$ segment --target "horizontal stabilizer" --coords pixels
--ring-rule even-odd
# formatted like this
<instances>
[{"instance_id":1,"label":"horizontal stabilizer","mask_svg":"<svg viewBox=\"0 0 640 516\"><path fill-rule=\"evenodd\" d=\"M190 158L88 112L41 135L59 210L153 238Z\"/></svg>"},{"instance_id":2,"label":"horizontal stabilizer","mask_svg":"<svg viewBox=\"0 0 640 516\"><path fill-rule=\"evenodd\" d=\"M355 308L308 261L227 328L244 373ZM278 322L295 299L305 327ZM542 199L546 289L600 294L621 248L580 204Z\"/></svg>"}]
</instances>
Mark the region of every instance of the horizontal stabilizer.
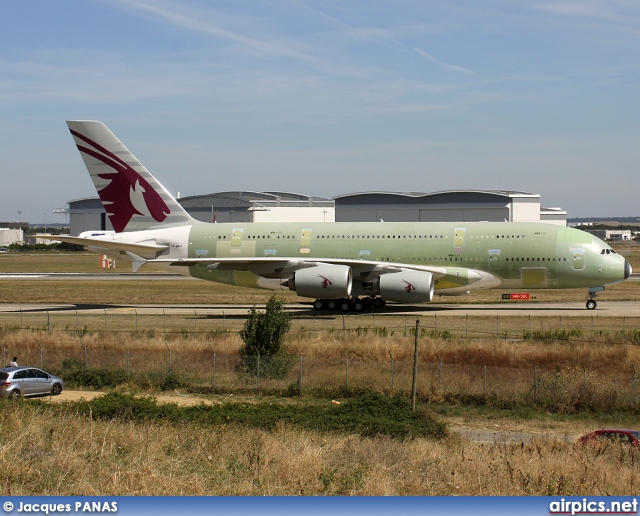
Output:
<instances>
[{"instance_id":1,"label":"horizontal stabilizer","mask_svg":"<svg viewBox=\"0 0 640 516\"><path fill-rule=\"evenodd\" d=\"M139 254L152 255L156 256L168 249L168 245L133 243L128 243L110 239L108 240L104 239L90 238L56 235L36 235L36 237L45 240L61 241L62 242L78 245L85 247L93 247L117 251L129 252L139 255Z\"/></svg>"}]
</instances>

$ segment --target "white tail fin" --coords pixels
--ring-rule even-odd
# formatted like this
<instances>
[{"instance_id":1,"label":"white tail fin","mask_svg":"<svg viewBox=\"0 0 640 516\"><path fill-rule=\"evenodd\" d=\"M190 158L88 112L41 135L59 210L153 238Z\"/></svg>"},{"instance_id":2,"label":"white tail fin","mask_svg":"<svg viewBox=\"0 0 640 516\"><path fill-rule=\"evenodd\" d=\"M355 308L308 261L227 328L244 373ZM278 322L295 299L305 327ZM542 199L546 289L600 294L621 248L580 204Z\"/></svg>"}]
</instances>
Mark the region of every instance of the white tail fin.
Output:
<instances>
[{"instance_id":1,"label":"white tail fin","mask_svg":"<svg viewBox=\"0 0 640 516\"><path fill-rule=\"evenodd\" d=\"M148 171L102 122L95 121L66 121L91 177L111 223L116 232L143 230L162 227L170 227L201 223L189 215L172 196Z\"/></svg>"}]
</instances>

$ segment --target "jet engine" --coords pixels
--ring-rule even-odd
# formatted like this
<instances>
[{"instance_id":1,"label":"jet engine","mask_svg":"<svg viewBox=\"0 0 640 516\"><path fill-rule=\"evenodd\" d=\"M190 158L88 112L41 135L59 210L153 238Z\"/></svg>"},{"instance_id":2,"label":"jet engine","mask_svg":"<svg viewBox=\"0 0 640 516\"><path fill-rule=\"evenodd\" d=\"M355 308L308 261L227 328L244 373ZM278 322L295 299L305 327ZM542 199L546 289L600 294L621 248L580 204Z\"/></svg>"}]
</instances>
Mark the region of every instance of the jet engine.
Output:
<instances>
[{"instance_id":1,"label":"jet engine","mask_svg":"<svg viewBox=\"0 0 640 516\"><path fill-rule=\"evenodd\" d=\"M432 273L419 271L407 271L403 272L384 274L379 277L378 285L379 295L385 300L408 303L430 302L433 298L434 292L435 281Z\"/></svg>"},{"instance_id":2,"label":"jet engine","mask_svg":"<svg viewBox=\"0 0 640 516\"><path fill-rule=\"evenodd\" d=\"M287 285L290 290L294 290L299 296L325 299L349 297L351 293L352 285L352 270L349 266L341 265L320 265L320 266L302 269L295 272L293 278L288 281Z\"/></svg>"}]
</instances>

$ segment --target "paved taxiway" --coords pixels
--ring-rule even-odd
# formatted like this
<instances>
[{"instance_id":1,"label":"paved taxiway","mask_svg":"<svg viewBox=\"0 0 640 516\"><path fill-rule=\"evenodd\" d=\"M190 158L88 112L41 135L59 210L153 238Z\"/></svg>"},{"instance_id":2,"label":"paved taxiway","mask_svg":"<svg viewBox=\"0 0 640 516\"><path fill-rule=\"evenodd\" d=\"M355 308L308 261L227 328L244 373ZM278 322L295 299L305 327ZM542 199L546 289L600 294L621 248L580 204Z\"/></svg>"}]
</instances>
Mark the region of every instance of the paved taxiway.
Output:
<instances>
[{"instance_id":1,"label":"paved taxiway","mask_svg":"<svg viewBox=\"0 0 640 516\"><path fill-rule=\"evenodd\" d=\"M570 317L640 317L640 301L600 301L596 310L586 310L584 302L548 302L508 304L444 304L432 303L424 305L402 305L390 304L382 310L368 310L358 314L347 312L349 316L361 315L365 317L372 314L389 315L431 316L435 313L450 316L501 316ZM59 303L27 304L0 303L0 313L15 312L42 312L51 311L60 312L69 311L81 313L136 313L140 315L147 314L192 314L195 310L200 314L206 313L213 316L245 316L254 304L183 304L179 305L165 304L80 305ZM289 310L297 314L342 315L340 311L317 311L313 309L310 304L287 304Z\"/></svg>"},{"instance_id":2,"label":"paved taxiway","mask_svg":"<svg viewBox=\"0 0 640 516\"><path fill-rule=\"evenodd\" d=\"M577 317L640 317L640 301L598 301L598 308L592 311L586 310L584 301L574 302L530 302L512 301L508 303L476 304L439 303L437 301L432 303L419 305L390 304L382 310L365 310L362 315L378 314L397 315L426 316L438 313L455 316L481 316L502 315L523 316L534 315L538 317L550 316ZM214 304L168 305L149 304L113 305L33 304L24 304L0 303L0 312L53 311L103 312L108 311L157 314L193 313L194 310L222 316L246 315L252 304ZM149 273L0 273L0 280L49 280L53 281L96 280L100 281L117 280L154 281L167 280L202 281L175 274ZM291 304L287 306L293 312L329 315L341 314L341 312L315 311L309 304ZM640 274L634 274L626 281L640 281ZM350 311L348 315L357 315Z\"/></svg>"}]
</instances>

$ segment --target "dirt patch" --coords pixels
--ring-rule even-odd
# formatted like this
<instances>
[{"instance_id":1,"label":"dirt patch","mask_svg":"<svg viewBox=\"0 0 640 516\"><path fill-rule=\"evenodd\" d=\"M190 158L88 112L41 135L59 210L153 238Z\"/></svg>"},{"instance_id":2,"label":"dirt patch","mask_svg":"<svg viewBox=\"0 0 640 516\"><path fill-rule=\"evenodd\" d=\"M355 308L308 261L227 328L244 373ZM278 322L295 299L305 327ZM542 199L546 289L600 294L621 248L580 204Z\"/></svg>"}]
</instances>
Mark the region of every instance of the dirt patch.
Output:
<instances>
[{"instance_id":1,"label":"dirt patch","mask_svg":"<svg viewBox=\"0 0 640 516\"><path fill-rule=\"evenodd\" d=\"M201 403L210 404L215 403L210 400L190 394L183 394L175 391L173 394L161 394L155 396L159 403L174 403L178 405L185 406L197 405ZM46 399L52 402L60 402L85 400L89 400L107 393L100 391L84 391L66 390L57 396L49 396Z\"/></svg>"}]
</instances>

